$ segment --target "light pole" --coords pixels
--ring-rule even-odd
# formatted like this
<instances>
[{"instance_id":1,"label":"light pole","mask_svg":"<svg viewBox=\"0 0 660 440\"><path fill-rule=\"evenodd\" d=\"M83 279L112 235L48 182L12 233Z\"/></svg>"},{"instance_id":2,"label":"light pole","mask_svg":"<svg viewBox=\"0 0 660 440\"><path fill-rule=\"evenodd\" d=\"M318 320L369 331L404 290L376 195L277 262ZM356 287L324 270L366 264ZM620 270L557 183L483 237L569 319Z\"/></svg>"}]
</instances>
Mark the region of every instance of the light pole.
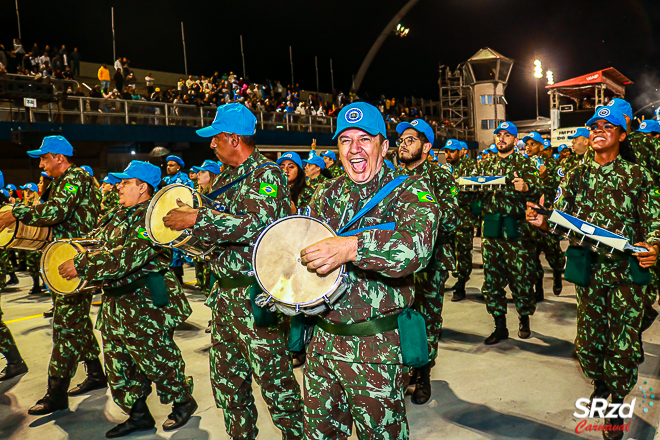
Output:
<instances>
[{"instance_id":1,"label":"light pole","mask_svg":"<svg viewBox=\"0 0 660 440\"><path fill-rule=\"evenodd\" d=\"M542 65L541 61L537 59L537 60L534 61L534 74L536 90L536 117L538 121L539 115L539 101L538 84L538 80L543 77Z\"/></svg>"}]
</instances>

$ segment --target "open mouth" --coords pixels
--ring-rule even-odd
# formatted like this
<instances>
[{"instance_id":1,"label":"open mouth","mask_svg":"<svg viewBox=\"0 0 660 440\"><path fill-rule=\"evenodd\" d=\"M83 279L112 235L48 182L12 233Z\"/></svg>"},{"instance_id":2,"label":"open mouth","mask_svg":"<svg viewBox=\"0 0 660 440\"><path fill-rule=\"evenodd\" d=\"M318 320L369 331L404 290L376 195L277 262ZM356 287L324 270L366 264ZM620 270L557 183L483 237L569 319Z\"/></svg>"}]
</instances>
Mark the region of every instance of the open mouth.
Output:
<instances>
[{"instance_id":1,"label":"open mouth","mask_svg":"<svg viewBox=\"0 0 660 440\"><path fill-rule=\"evenodd\" d=\"M358 173L362 173L366 170L367 166L367 162L366 159L360 158L353 158L355 159L350 159L350 165L354 172Z\"/></svg>"}]
</instances>

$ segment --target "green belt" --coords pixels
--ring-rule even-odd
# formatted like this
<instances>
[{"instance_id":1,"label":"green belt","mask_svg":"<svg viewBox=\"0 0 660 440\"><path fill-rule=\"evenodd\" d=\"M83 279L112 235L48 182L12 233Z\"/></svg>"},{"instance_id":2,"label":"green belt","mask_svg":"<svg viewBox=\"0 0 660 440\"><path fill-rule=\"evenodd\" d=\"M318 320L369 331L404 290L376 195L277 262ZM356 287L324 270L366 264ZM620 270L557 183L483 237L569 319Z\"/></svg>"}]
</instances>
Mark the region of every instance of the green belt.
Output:
<instances>
[{"instance_id":1,"label":"green belt","mask_svg":"<svg viewBox=\"0 0 660 440\"><path fill-rule=\"evenodd\" d=\"M398 327L398 320L399 314L389 315L385 317L373 319L363 322L351 324L333 324L321 319L317 319L316 325L328 333L341 336L369 336L378 334L397 329Z\"/></svg>"},{"instance_id":2,"label":"green belt","mask_svg":"<svg viewBox=\"0 0 660 440\"><path fill-rule=\"evenodd\" d=\"M452 244L453 242L453 236L449 235L438 235L437 239L436 240L436 244Z\"/></svg>"},{"instance_id":3,"label":"green belt","mask_svg":"<svg viewBox=\"0 0 660 440\"><path fill-rule=\"evenodd\" d=\"M111 288L103 287L103 293L108 296L121 296L130 293L134 292L140 288L147 286L147 277L152 274L149 274L125 285L115 288Z\"/></svg>"},{"instance_id":4,"label":"green belt","mask_svg":"<svg viewBox=\"0 0 660 440\"><path fill-rule=\"evenodd\" d=\"M603 254L594 252L595 257L592 261L596 264L604 264L617 262L629 259L628 258L628 255L624 253L618 252L612 254L612 257L609 257Z\"/></svg>"},{"instance_id":5,"label":"green belt","mask_svg":"<svg viewBox=\"0 0 660 440\"><path fill-rule=\"evenodd\" d=\"M249 276L245 275L245 276L230 277L220 278L217 279L218 287L227 289L234 288L243 287L247 287L252 285L256 283L256 280L254 276Z\"/></svg>"}]
</instances>

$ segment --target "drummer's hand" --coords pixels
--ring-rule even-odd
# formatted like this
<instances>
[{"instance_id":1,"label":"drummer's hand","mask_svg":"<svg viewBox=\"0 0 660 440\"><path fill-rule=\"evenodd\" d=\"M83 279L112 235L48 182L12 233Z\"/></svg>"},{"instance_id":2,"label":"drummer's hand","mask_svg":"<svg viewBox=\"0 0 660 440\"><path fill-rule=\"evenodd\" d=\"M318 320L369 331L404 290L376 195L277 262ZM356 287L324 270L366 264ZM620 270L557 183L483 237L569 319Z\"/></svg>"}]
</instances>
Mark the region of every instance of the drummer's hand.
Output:
<instances>
[{"instance_id":1,"label":"drummer's hand","mask_svg":"<svg viewBox=\"0 0 660 440\"><path fill-rule=\"evenodd\" d=\"M531 224L538 227L543 230L547 230L549 228L546 216L540 214L532 208L538 208L543 207L544 203L544 196L542 195L537 206L537 204L530 202L526 203L527 208L525 213L526 215L526 220Z\"/></svg>"},{"instance_id":2,"label":"drummer's hand","mask_svg":"<svg viewBox=\"0 0 660 440\"><path fill-rule=\"evenodd\" d=\"M529 190L529 186L525 183L523 179L518 176L517 172L514 172L514 178L512 182L514 185L514 189L517 191L522 192L526 192Z\"/></svg>"},{"instance_id":3,"label":"drummer's hand","mask_svg":"<svg viewBox=\"0 0 660 440\"><path fill-rule=\"evenodd\" d=\"M7 227L12 224L16 220L11 210L1 213L0 214L0 231L4 230Z\"/></svg>"},{"instance_id":4,"label":"drummer's hand","mask_svg":"<svg viewBox=\"0 0 660 440\"><path fill-rule=\"evenodd\" d=\"M659 251L658 245L651 246L646 243L636 243L635 246L643 247L649 250L647 252L643 252L633 253L633 255L637 257L642 268L648 268L654 265L657 259Z\"/></svg>"},{"instance_id":5,"label":"drummer's hand","mask_svg":"<svg viewBox=\"0 0 660 440\"><path fill-rule=\"evenodd\" d=\"M167 215L163 218L164 224L167 227L174 230L182 230L193 227L196 222L198 211L183 202L179 199L177 199L177 205L180 207L169 211Z\"/></svg>"},{"instance_id":6,"label":"drummer's hand","mask_svg":"<svg viewBox=\"0 0 660 440\"><path fill-rule=\"evenodd\" d=\"M343 264L350 261L355 261L357 258L357 237L351 236L349 237L336 237L325 239L306 248L301 251L302 263L306 265L308 269L315 271L320 275L324 275L329 273Z\"/></svg>"},{"instance_id":7,"label":"drummer's hand","mask_svg":"<svg viewBox=\"0 0 660 440\"><path fill-rule=\"evenodd\" d=\"M58 271L61 276L67 280L69 280L78 276L77 270L76 270L73 259L70 259L61 264L58 268Z\"/></svg>"}]
</instances>

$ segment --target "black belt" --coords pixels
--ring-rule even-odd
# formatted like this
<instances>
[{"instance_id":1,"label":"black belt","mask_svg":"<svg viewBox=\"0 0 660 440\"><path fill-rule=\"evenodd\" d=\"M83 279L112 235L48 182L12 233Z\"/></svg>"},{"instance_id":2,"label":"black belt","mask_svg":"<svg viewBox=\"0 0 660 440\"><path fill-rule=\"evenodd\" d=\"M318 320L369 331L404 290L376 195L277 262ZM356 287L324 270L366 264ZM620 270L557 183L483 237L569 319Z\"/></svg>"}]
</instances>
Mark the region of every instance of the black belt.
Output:
<instances>
[{"instance_id":1,"label":"black belt","mask_svg":"<svg viewBox=\"0 0 660 440\"><path fill-rule=\"evenodd\" d=\"M153 272L146 275L132 282L120 287L113 288L103 287L103 293L108 296L121 296L135 291L142 287L146 287L148 282L148 277L153 276L162 276L168 271L166 270L159 272Z\"/></svg>"},{"instance_id":2,"label":"black belt","mask_svg":"<svg viewBox=\"0 0 660 440\"><path fill-rule=\"evenodd\" d=\"M243 287L247 287L252 285L256 283L256 280L254 276L249 276L244 276L230 277L218 278L217 281L218 287L227 289L234 288Z\"/></svg>"},{"instance_id":3,"label":"black belt","mask_svg":"<svg viewBox=\"0 0 660 440\"><path fill-rule=\"evenodd\" d=\"M397 329L398 327L398 319L399 313L380 318L370 319L372 320L351 324L333 324L322 319L317 319L316 325L328 333L341 336L369 336L378 334Z\"/></svg>"}]
</instances>

